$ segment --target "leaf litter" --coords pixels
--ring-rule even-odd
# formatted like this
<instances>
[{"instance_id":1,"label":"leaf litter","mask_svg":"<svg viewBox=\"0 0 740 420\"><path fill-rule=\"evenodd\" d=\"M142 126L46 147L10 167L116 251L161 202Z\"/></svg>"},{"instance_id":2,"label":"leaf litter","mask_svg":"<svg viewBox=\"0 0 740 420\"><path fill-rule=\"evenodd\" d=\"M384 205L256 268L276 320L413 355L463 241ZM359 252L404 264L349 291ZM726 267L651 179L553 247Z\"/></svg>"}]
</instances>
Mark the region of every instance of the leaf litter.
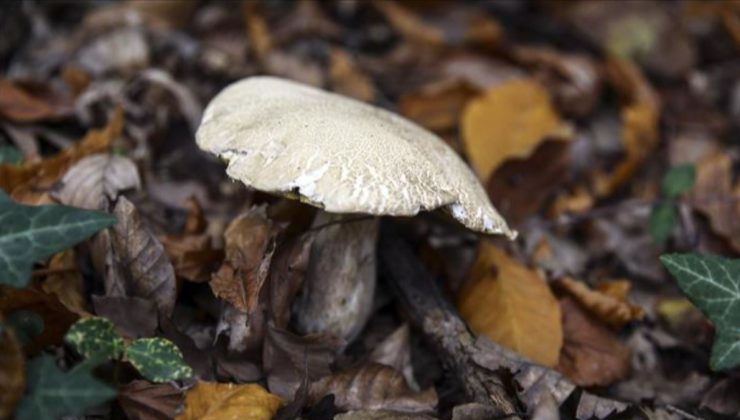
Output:
<instances>
[{"instance_id":1,"label":"leaf litter","mask_svg":"<svg viewBox=\"0 0 740 420\"><path fill-rule=\"evenodd\" d=\"M100 212L100 225L75 235L57 224L58 239L26 232L36 245L18 248L0 241L13 269L0 272L0 348L17 363L0 364L1 383L0 416L25 418L44 406L61 415L114 413L132 418L308 417L369 418L478 418L494 416L604 418L621 411L647 417L680 413L699 418L737 414L735 370L723 375L712 370L735 367L734 302L716 289L719 267L703 273L700 262L658 256L670 253L704 253L726 257L715 264L731 271L738 251L737 88L733 59L740 40L736 6L711 2L588 2L539 4L414 2L180 2L80 3L73 14L52 3L8 8L0 54L0 187L9 200L0 215L3 228L19 226L16 216L58 219L61 205ZM307 206L251 191L227 179L221 164L199 152L193 138L206 103L229 83L258 73L286 77L390 109L437 133L475 169L492 203L520 232L521 240L508 243L463 232L438 214L380 220L413 250L390 256L356 239L376 221L328 220ZM63 338L72 324L91 316L108 318L127 346L136 340L142 348L169 338L153 360L131 352L135 362L83 360ZM398 266L424 264L431 272L425 287L411 288ZM159 384L162 365L184 369L189 363L195 377ZM88 392L88 399L52 393L65 386ZM378 276L372 289L357 289L354 279ZM676 171L695 174L693 187L685 177L668 186ZM698 274L702 289L685 277ZM124 367L123 378L105 373Z\"/></svg>"}]
</instances>

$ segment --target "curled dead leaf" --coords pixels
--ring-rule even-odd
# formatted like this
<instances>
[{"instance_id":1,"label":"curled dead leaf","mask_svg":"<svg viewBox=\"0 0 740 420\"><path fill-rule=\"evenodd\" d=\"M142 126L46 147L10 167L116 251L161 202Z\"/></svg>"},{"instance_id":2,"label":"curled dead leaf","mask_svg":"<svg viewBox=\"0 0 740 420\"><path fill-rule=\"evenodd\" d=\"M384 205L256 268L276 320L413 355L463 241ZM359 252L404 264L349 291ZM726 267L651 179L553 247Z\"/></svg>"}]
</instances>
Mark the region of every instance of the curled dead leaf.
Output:
<instances>
[{"instance_id":1,"label":"curled dead leaf","mask_svg":"<svg viewBox=\"0 0 740 420\"><path fill-rule=\"evenodd\" d=\"M606 386L625 378L631 371L631 351L615 337L613 333L601 325L585 312L573 298L567 297L560 302L562 308L565 339L559 362L558 369L571 379L574 383L580 386Z\"/></svg>"},{"instance_id":2,"label":"curled dead leaf","mask_svg":"<svg viewBox=\"0 0 740 420\"><path fill-rule=\"evenodd\" d=\"M309 232L279 246L277 250L273 263L270 268L269 287L270 300L269 305L269 316L277 328L286 328L290 319L290 307L296 294L301 289L308 267L311 247L316 236Z\"/></svg>"},{"instance_id":3,"label":"curled dead leaf","mask_svg":"<svg viewBox=\"0 0 740 420\"><path fill-rule=\"evenodd\" d=\"M0 358L0 393L0 418L11 418L15 410L15 406L23 394L26 384L25 366L26 362L20 345L13 331L0 314L0 354L3 354Z\"/></svg>"},{"instance_id":4,"label":"curled dead leaf","mask_svg":"<svg viewBox=\"0 0 740 420\"><path fill-rule=\"evenodd\" d=\"M162 315L170 316L174 307L176 296L176 281L173 267L161 243L142 219L133 203L121 195L112 213L117 217L118 221L110 230L111 243L116 265L124 277L125 289L133 295L154 301Z\"/></svg>"},{"instance_id":5,"label":"curled dead leaf","mask_svg":"<svg viewBox=\"0 0 740 420\"><path fill-rule=\"evenodd\" d=\"M177 420L217 420L237 418L247 420L270 420L275 416L282 403L280 398L268 392L258 384L241 384L200 382L186 393L185 412L177 416Z\"/></svg>"},{"instance_id":6,"label":"curled dead leaf","mask_svg":"<svg viewBox=\"0 0 740 420\"><path fill-rule=\"evenodd\" d=\"M166 420L173 419L184 407L185 394L179 389L171 384L155 384L145 380L135 380L121 387L118 397L118 402L128 418L136 420Z\"/></svg>"},{"instance_id":7,"label":"curled dead leaf","mask_svg":"<svg viewBox=\"0 0 740 420\"><path fill-rule=\"evenodd\" d=\"M383 365L371 363L363 366L322 378L312 383L309 389L309 400L314 404L326 395L333 394L335 406L343 410L384 410L411 413L434 413L438 401L436 391L432 388L419 392L414 392L406 383L403 376L393 368Z\"/></svg>"},{"instance_id":8,"label":"curled dead leaf","mask_svg":"<svg viewBox=\"0 0 740 420\"><path fill-rule=\"evenodd\" d=\"M602 283L597 290L592 290L584 283L565 276L558 281L558 286L562 288L588 311L613 328L620 328L630 321L642 319L644 315L643 309L628 302L627 295L631 284L625 280Z\"/></svg>"},{"instance_id":9,"label":"curled dead leaf","mask_svg":"<svg viewBox=\"0 0 740 420\"><path fill-rule=\"evenodd\" d=\"M547 284L536 271L530 270L490 243L482 242L467 285L461 291L458 301L458 307L462 316L476 333L487 336L498 343L516 351L533 360L546 366L556 366L563 342L563 335L560 307Z\"/></svg>"},{"instance_id":10,"label":"curled dead leaf","mask_svg":"<svg viewBox=\"0 0 740 420\"><path fill-rule=\"evenodd\" d=\"M553 106L548 92L538 83L530 79L515 79L493 87L482 96L469 102L464 110L461 123L463 140L468 157L481 179L487 180L493 172L510 158L524 158L530 156L539 144L547 138L571 138L572 130L562 122Z\"/></svg>"},{"instance_id":11,"label":"curled dead leaf","mask_svg":"<svg viewBox=\"0 0 740 420\"><path fill-rule=\"evenodd\" d=\"M0 117L22 123L26 123L57 119L61 117L72 115L73 109L73 99L71 94L58 91L53 89L49 86L40 84L25 84L5 79L0 79Z\"/></svg>"},{"instance_id":12,"label":"curled dead leaf","mask_svg":"<svg viewBox=\"0 0 740 420\"><path fill-rule=\"evenodd\" d=\"M72 312L82 317L92 316L87 309L85 294L84 280L77 266L76 259L76 255L74 249L69 249L51 257L48 264L48 268L49 274L43 282L41 286L43 291L47 293L56 295L60 303Z\"/></svg>"},{"instance_id":13,"label":"curled dead leaf","mask_svg":"<svg viewBox=\"0 0 740 420\"><path fill-rule=\"evenodd\" d=\"M115 201L120 193L130 189L140 189L141 183L137 168L133 161L125 157L109 154L97 154L83 158L71 167L61 179L61 184L52 192L52 196L63 204L75 207L98 210L107 209L110 203Z\"/></svg>"}]
</instances>

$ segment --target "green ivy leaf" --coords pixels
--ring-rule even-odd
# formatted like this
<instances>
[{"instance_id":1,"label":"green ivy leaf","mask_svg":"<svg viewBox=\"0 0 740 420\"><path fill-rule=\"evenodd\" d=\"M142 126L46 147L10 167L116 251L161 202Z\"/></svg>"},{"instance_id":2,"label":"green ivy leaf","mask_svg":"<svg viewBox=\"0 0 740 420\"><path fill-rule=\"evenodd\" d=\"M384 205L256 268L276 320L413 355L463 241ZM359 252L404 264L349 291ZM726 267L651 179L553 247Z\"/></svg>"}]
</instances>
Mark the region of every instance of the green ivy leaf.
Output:
<instances>
[{"instance_id":1,"label":"green ivy leaf","mask_svg":"<svg viewBox=\"0 0 740 420\"><path fill-rule=\"evenodd\" d=\"M695 305L701 309L714 323L717 331L709 366L714 370L728 369L740 365L740 259L730 259L714 256L703 256L691 254L671 254L661 256L661 261L671 274L676 278L681 289Z\"/></svg>"},{"instance_id":2,"label":"green ivy leaf","mask_svg":"<svg viewBox=\"0 0 740 420\"><path fill-rule=\"evenodd\" d=\"M115 223L115 217L105 213L58 205L36 206L26 206L15 203L4 192L0 191L0 284L8 284L15 287L25 287L29 280L33 263L70 247L89 237L96 232Z\"/></svg>"},{"instance_id":3,"label":"green ivy leaf","mask_svg":"<svg viewBox=\"0 0 740 420\"><path fill-rule=\"evenodd\" d=\"M52 420L64 416L76 416L82 414L88 409L116 397L116 390L93 378L91 372L95 365L91 363L82 363L67 373L60 370L51 356L43 355L29 362L27 373L29 392L20 402L16 415L17 420Z\"/></svg>"},{"instance_id":4,"label":"green ivy leaf","mask_svg":"<svg viewBox=\"0 0 740 420\"><path fill-rule=\"evenodd\" d=\"M24 158L22 152L16 148L11 146L3 145L5 146L0 146L0 164L6 164L19 165L23 162Z\"/></svg>"},{"instance_id":5,"label":"green ivy leaf","mask_svg":"<svg viewBox=\"0 0 740 420\"><path fill-rule=\"evenodd\" d=\"M65 341L69 344L80 354L86 357L97 355L106 359L111 359L120 357L124 347L124 343L123 339L117 332L114 325L110 320L100 317L93 317L80 320L71 326L65 337Z\"/></svg>"},{"instance_id":6,"label":"green ivy leaf","mask_svg":"<svg viewBox=\"0 0 740 420\"><path fill-rule=\"evenodd\" d=\"M174 380L185 379L191 377L193 373L192 369L185 363L181 352L173 343L168 340L161 338L143 338L133 341L126 349L126 355L128 359L144 377L153 382L166 382Z\"/></svg>"},{"instance_id":7,"label":"green ivy leaf","mask_svg":"<svg viewBox=\"0 0 740 420\"><path fill-rule=\"evenodd\" d=\"M664 196L670 198L675 198L692 189L695 183L696 171L694 166L690 164L684 164L672 168L664 175L662 182L662 191Z\"/></svg>"},{"instance_id":8,"label":"green ivy leaf","mask_svg":"<svg viewBox=\"0 0 740 420\"><path fill-rule=\"evenodd\" d=\"M649 232L655 241L661 244L665 242L670 237L676 222L676 210L673 202L668 203L663 203L659 204L652 209L649 220Z\"/></svg>"}]
</instances>

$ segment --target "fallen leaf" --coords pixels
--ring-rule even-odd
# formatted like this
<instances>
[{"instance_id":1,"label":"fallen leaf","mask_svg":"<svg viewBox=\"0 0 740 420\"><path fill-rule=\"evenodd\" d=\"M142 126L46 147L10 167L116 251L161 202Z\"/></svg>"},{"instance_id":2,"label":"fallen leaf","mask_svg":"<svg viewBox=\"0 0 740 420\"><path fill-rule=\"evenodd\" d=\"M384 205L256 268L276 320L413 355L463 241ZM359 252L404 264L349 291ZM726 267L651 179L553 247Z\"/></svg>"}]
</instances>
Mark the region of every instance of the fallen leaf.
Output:
<instances>
[{"instance_id":1,"label":"fallen leaf","mask_svg":"<svg viewBox=\"0 0 740 420\"><path fill-rule=\"evenodd\" d=\"M270 325L268 327L263 348L263 367L267 376L268 387L271 392L287 400L291 400L304 379L310 382L331 374L330 365L334 362L337 350L342 346L340 341L330 336L315 334L301 337Z\"/></svg>"},{"instance_id":2,"label":"fallen leaf","mask_svg":"<svg viewBox=\"0 0 740 420\"><path fill-rule=\"evenodd\" d=\"M560 138L567 139L571 137L571 129L561 121L551 102L548 92L538 83L530 79L515 79L489 89L484 95L469 102L464 109L461 122L462 136L467 154L480 179L487 180L496 169L507 160L513 158L524 158L530 156L541 142L548 138Z\"/></svg>"},{"instance_id":3,"label":"fallen leaf","mask_svg":"<svg viewBox=\"0 0 740 420\"><path fill-rule=\"evenodd\" d=\"M123 130L124 116L123 111L119 108L114 113L107 126L101 129L91 131L81 140L71 147L50 158L35 162L27 162L19 167L12 165L0 165L0 187L15 198L27 203L38 203L44 201L44 195L66 172L75 162L88 155L107 151L115 140L119 137Z\"/></svg>"},{"instance_id":4,"label":"fallen leaf","mask_svg":"<svg viewBox=\"0 0 740 420\"><path fill-rule=\"evenodd\" d=\"M242 384L199 382L196 386L188 391L186 395L185 411L177 416L177 420L216 420L236 418L247 420L271 420L283 402L280 398L268 392L260 386L255 384Z\"/></svg>"},{"instance_id":5,"label":"fallen leaf","mask_svg":"<svg viewBox=\"0 0 740 420\"><path fill-rule=\"evenodd\" d=\"M476 333L484 335L499 343L516 351L533 360L546 366L556 366L563 342L563 334L560 308L547 283L534 271L527 268L490 243L482 242L467 285L461 291L458 301L458 307L462 316Z\"/></svg>"},{"instance_id":6,"label":"fallen leaf","mask_svg":"<svg viewBox=\"0 0 740 420\"><path fill-rule=\"evenodd\" d=\"M29 288L23 289L0 288L0 313L6 319L17 311L29 311L41 317L43 321L43 331L32 341L24 346L24 352L33 355L48 346L60 344L64 335L71 325L78 319L77 315L71 312L53 295Z\"/></svg>"},{"instance_id":7,"label":"fallen leaf","mask_svg":"<svg viewBox=\"0 0 740 420\"><path fill-rule=\"evenodd\" d=\"M610 82L624 98L624 104L621 111L622 127L622 142L626 156L610 174L597 176L595 186L597 195L603 196L611 195L632 178L649 154L657 145L659 138L660 101L658 96L653 90L648 81L637 66L628 60L610 57L607 63L607 72Z\"/></svg>"},{"instance_id":8,"label":"fallen leaf","mask_svg":"<svg viewBox=\"0 0 740 420\"><path fill-rule=\"evenodd\" d=\"M333 417L336 420L435 420L436 418L428 415L396 412L383 410L360 410L358 411L349 411L345 413L340 413Z\"/></svg>"},{"instance_id":9,"label":"fallen leaf","mask_svg":"<svg viewBox=\"0 0 740 420\"><path fill-rule=\"evenodd\" d=\"M442 132L454 129L457 125L465 105L480 92L465 81L450 81L436 82L425 86L415 91L404 94L399 101L399 109L402 114L426 128L436 132Z\"/></svg>"},{"instance_id":10,"label":"fallen leaf","mask_svg":"<svg viewBox=\"0 0 740 420\"><path fill-rule=\"evenodd\" d=\"M170 316L174 307L176 295L176 283L174 270L162 245L152 231L147 227L133 204L122 195L113 210L113 214L117 217L118 222L111 230L111 242L117 266L124 275L127 289L135 296L151 300L155 302L160 312L166 316Z\"/></svg>"},{"instance_id":11,"label":"fallen leaf","mask_svg":"<svg viewBox=\"0 0 740 420\"><path fill-rule=\"evenodd\" d=\"M328 39L335 39L340 36L342 32L342 28L333 22L323 11L318 1L314 0L301 0L294 3L295 5L274 32L274 38L277 45L287 45L294 41L308 37L318 37Z\"/></svg>"},{"instance_id":12,"label":"fallen leaf","mask_svg":"<svg viewBox=\"0 0 740 420\"><path fill-rule=\"evenodd\" d=\"M623 402L598 396L590 393L583 392L579 400L575 417L580 420L593 419L604 419L620 413L626 410L630 406Z\"/></svg>"},{"instance_id":13,"label":"fallen leaf","mask_svg":"<svg viewBox=\"0 0 740 420\"><path fill-rule=\"evenodd\" d=\"M269 293L270 297L269 308L269 315L275 326L282 329L287 328L291 315L290 306L296 293L300 291L308 268L310 253L315 235L309 232L284 243L277 248L276 253L270 268L269 281Z\"/></svg>"},{"instance_id":14,"label":"fallen leaf","mask_svg":"<svg viewBox=\"0 0 740 420\"><path fill-rule=\"evenodd\" d=\"M86 14L82 26L91 30L98 30L129 25L133 22L141 22L153 29L163 31L181 28L188 22L197 3L195 0L182 0L175 2L164 0L129 0L122 2L103 5Z\"/></svg>"},{"instance_id":15,"label":"fallen leaf","mask_svg":"<svg viewBox=\"0 0 740 420\"><path fill-rule=\"evenodd\" d=\"M557 369L562 372L577 385L586 387L593 386L607 386L626 377L630 372L631 367L630 360L631 354L628 348L617 339L614 334L596 321L581 309L575 299L568 297L560 301L563 314L564 343Z\"/></svg>"},{"instance_id":16,"label":"fallen leaf","mask_svg":"<svg viewBox=\"0 0 740 420\"><path fill-rule=\"evenodd\" d=\"M689 203L699 212L705 215L709 220L712 230L726 239L736 251L740 252L740 181L733 187L733 160L727 153L717 153L700 160L696 167L696 179L694 187L689 197Z\"/></svg>"},{"instance_id":17,"label":"fallen leaf","mask_svg":"<svg viewBox=\"0 0 740 420\"><path fill-rule=\"evenodd\" d=\"M118 398L118 402L128 418L134 420L167 420L175 418L184 408L185 398L184 392L171 384L155 384L145 380L135 380L120 388Z\"/></svg>"},{"instance_id":18,"label":"fallen leaf","mask_svg":"<svg viewBox=\"0 0 740 420\"><path fill-rule=\"evenodd\" d=\"M154 335L158 324L157 315L157 308L155 303L146 299L135 297L107 296L99 296L93 295L92 300L95 313L112 321L125 337L130 338L150 337Z\"/></svg>"},{"instance_id":19,"label":"fallen leaf","mask_svg":"<svg viewBox=\"0 0 740 420\"><path fill-rule=\"evenodd\" d=\"M398 2L383 0L379 0L372 3L378 10L401 35L411 42L424 46L435 47L442 47L445 43L445 36L442 30L425 22L418 16Z\"/></svg>"},{"instance_id":20,"label":"fallen leaf","mask_svg":"<svg viewBox=\"0 0 740 420\"><path fill-rule=\"evenodd\" d=\"M210 282L211 288L216 296L225 300L239 310L250 313L257 309L259 296L267 276L275 245L274 240L277 230L272 223L266 216L266 208L262 206L253 208L233 220L227 228L224 235L225 243L225 262L213 276Z\"/></svg>"},{"instance_id":21,"label":"fallen leaf","mask_svg":"<svg viewBox=\"0 0 740 420\"><path fill-rule=\"evenodd\" d=\"M309 391L309 400L314 404L326 395L333 394L336 407L342 410L385 410L410 413L434 413L438 401L436 391L432 388L419 392L414 392L406 383L402 374L388 366L372 363L329 376L324 377L310 384Z\"/></svg>"},{"instance_id":22,"label":"fallen leaf","mask_svg":"<svg viewBox=\"0 0 740 420\"><path fill-rule=\"evenodd\" d=\"M368 77L354 61L350 54L338 48L333 48L330 53L329 72L329 77L333 90L338 93L366 102L373 102L375 98L375 87L372 80Z\"/></svg>"},{"instance_id":23,"label":"fallen leaf","mask_svg":"<svg viewBox=\"0 0 740 420\"><path fill-rule=\"evenodd\" d=\"M557 282L558 286L562 288L589 312L603 322L612 327L618 329L630 321L643 319L644 315L643 309L628 302L627 295L630 288L630 282L623 280L601 283L596 290L592 290L584 283L565 276Z\"/></svg>"},{"instance_id":24,"label":"fallen leaf","mask_svg":"<svg viewBox=\"0 0 740 420\"><path fill-rule=\"evenodd\" d=\"M370 362L388 366L403 374L407 384L412 390L419 391L419 386L415 380L411 360L410 329L408 324L404 324L374 347L368 359Z\"/></svg>"},{"instance_id":25,"label":"fallen leaf","mask_svg":"<svg viewBox=\"0 0 740 420\"><path fill-rule=\"evenodd\" d=\"M150 49L143 28L134 26L122 26L100 34L81 47L76 54L76 62L87 71L98 77L113 73L113 74L132 75L148 66L150 62Z\"/></svg>"},{"instance_id":26,"label":"fallen leaf","mask_svg":"<svg viewBox=\"0 0 740 420\"><path fill-rule=\"evenodd\" d=\"M25 369L26 361L19 343L13 331L0 314L0 352L3 355L0 359L0 396L0 418L11 418L17 404L23 394L26 387L26 378Z\"/></svg>"},{"instance_id":27,"label":"fallen leaf","mask_svg":"<svg viewBox=\"0 0 740 420\"><path fill-rule=\"evenodd\" d=\"M54 90L49 86L41 84L25 84L4 79L0 79L0 117L13 121L24 123L52 120L71 115L73 111L73 100L72 95Z\"/></svg>"},{"instance_id":28,"label":"fallen leaf","mask_svg":"<svg viewBox=\"0 0 740 420\"><path fill-rule=\"evenodd\" d=\"M84 280L76 262L76 255L74 249L69 249L52 256L47 267L49 274L41 285L42 290L47 293L56 295L57 299L69 310L82 317L90 316L86 305Z\"/></svg>"},{"instance_id":29,"label":"fallen leaf","mask_svg":"<svg viewBox=\"0 0 740 420\"><path fill-rule=\"evenodd\" d=\"M571 142L554 140L541 142L530 155L522 158L515 157L503 162L492 174L486 186L489 197L496 208L507 221L515 226L538 212L545 202L553 196L570 178L571 154L570 150Z\"/></svg>"},{"instance_id":30,"label":"fallen leaf","mask_svg":"<svg viewBox=\"0 0 740 420\"><path fill-rule=\"evenodd\" d=\"M68 170L52 193L52 197L64 204L76 207L97 210L107 210L110 203L115 202L119 194L127 190L142 188L136 164L128 158L110 154L96 154L83 158Z\"/></svg>"},{"instance_id":31,"label":"fallen leaf","mask_svg":"<svg viewBox=\"0 0 740 420\"><path fill-rule=\"evenodd\" d=\"M731 377L721 379L710 388L703 397L701 401L701 407L710 409L716 413L732 417L736 417L740 416L740 401L737 397L740 393L740 379Z\"/></svg>"}]
</instances>

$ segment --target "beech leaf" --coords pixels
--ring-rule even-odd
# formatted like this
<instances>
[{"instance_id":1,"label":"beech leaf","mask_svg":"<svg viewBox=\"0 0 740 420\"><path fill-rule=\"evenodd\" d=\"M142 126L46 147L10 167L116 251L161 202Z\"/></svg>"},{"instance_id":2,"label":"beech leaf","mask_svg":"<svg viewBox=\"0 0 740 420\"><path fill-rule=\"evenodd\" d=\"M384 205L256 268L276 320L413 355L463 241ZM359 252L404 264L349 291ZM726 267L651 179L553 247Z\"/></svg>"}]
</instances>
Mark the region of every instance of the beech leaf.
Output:
<instances>
[{"instance_id":1,"label":"beech leaf","mask_svg":"<svg viewBox=\"0 0 740 420\"><path fill-rule=\"evenodd\" d=\"M126 348L125 353L128 360L143 376L153 382L160 383L189 378L193 376L193 372L191 368L185 364L182 353L171 341L161 338L143 338L135 340Z\"/></svg>"},{"instance_id":2,"label":"beech leaf","mask_svg":"<svg viewBox=\"0 0 740 420\"><path fill-rule=\"evenodd\" d=\"M247 420L270 420L275 416L282 403L280 398L268 392L260 386L255 384L241 384L199 382L195 387L188 391L186 398L186 410L178 416L176 420L215 420L237 418Z\"/></svg>"},{"instance_id":3,"label":"beech leaf","mask_svg":"<svg viewBox=\"0 0 740 420\"><path fill-rule=\"evenodd\" d=\"M474 331L518 352L538 363L551 367L557 364L563 341L563 334L560 307L547 284L538 273L525 267L493 245L483 242L468 284L462 291L458 303L460 313Z\"/></svg>"},{"instance_id":4,"label":"beech leaf","mask_svg":"<svg viewBox=\"0 0 740 420\"><path fill-rule=\"evenodd\" d=\"M680 288L715 324L717 331L710 360L710 367L714 370L728 369L740 365L740 259L729 259L715 256L687 254L667 254L660 257L661 261L668 270L676 279Z\"/></svg>"},{"instance_id":5,"label":"beech leaf","mask_svg":"<svg viewBox=\"0 0 740 420\"><path fill-rule=\"evenodd\" d=\"M15 287L27 286L34 263L72 246L86 239L98 231L115 223L115 218L104 213L57 205L40 206L36 207L16 204L4 192L0 191L0 284L8 284Z\"/></svg>"}]
</instances>

